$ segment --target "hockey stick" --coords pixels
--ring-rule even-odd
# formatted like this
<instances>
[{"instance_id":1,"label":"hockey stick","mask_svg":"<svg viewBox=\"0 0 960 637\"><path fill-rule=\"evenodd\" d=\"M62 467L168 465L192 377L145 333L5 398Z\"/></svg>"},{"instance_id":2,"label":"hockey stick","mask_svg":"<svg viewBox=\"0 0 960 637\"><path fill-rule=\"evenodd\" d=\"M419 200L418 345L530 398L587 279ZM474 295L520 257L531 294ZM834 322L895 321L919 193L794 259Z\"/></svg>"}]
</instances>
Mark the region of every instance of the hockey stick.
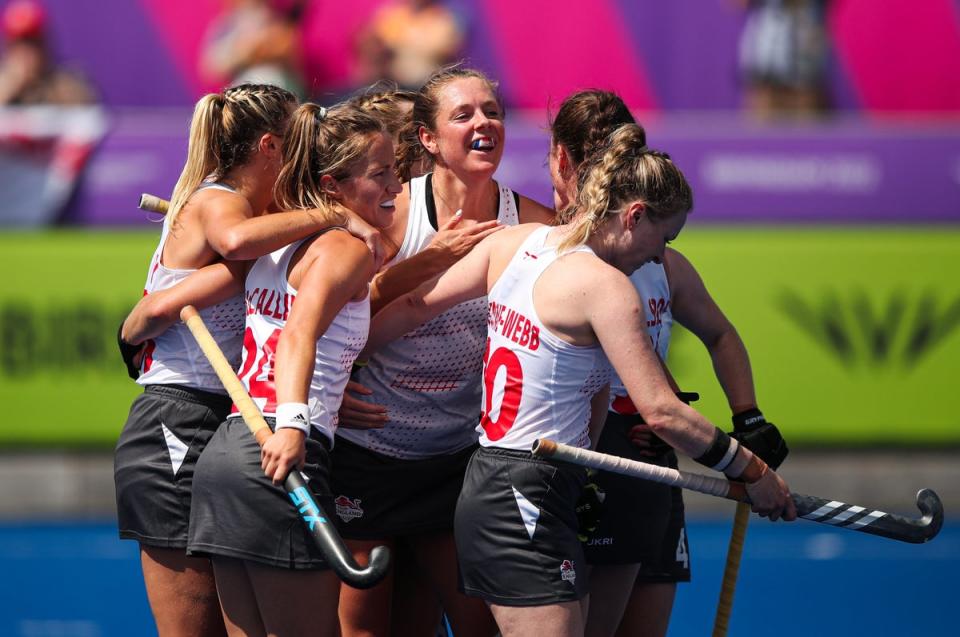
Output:
<instances>
[{"instance_id":1,"label":"hockey stick","mask_svg":"<svg viewBox=\"0 0 960 637\"><path fill-rule=\"evenodd\" d=\"M169 208L169 201L159 197L145 193L142 193L137 208L147 211L166 214Z\"/></svg>"},{"instance_id":2,"label":"hockey stick","mask_svg":"<svg viewBox=\"0 0 960 637\"><path fill-rule=\"evenodd\" d=\"M323 510L315 501L300 472L293 469L286 478L284 487L310 533L311 537L331 568L343 582L355 588L363 589L373 587L386 575L389 565L389 549L385 546L377 546L371 551L369 564L365 569L359 566ZM262 415L204 324L196 309L188 304L181 312L180 317L188 327L236 406L249 429L261 446L272 433Z\"/></svg>"},{"instance_id":3,"label":"hockey stick","mask_svg":"<svg viewBox=\"0 0 960 637\"><path fill-rule=\"evenodd\" d=\"M924 543L934 538L941 529L943 521L943 506L935 492L929 489L921 489L917 495L917 505L923 515L920 519L907 517L807 495L792 493L798 516L814 522L827 524L910 543ZM680 487L699 492L742 502L750 503L744 483L693 473L685 473L677 470L574 447L545 439L539 439L533 443L532 453L536 456L549 457L571 463Z\"/></svg>"},{"instance_id":4,"label":"hockey stick","mask_svg":"<svg viewBox=\"0 0 960 637\"><path fill-rule=\"evenodd\" d=\"M723 578L713 628L712 637L726 637L730 618L744 542L749 521L750 505L744 502L738 502L736 508L727 554Z\"/></svg>"}]
</instances>

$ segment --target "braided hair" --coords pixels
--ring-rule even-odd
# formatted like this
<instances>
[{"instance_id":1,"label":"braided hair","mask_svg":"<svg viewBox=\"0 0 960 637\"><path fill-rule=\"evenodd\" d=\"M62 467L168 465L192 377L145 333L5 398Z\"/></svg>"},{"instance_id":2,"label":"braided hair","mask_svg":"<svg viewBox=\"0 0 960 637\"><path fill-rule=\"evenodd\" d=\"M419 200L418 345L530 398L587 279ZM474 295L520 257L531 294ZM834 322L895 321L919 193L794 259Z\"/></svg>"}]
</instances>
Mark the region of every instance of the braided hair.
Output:
<instances>
[{"instance_id":1,"label":"braided hair","mask_svg":"<svg viewBox=\"0 0 960 637\"><path fill-rule=\"evenodd\" d=\"M646 148L644 130L636 124L624 124L615 130L597 151L581 165L578 180L578 193L571 231L557 248L562 252L586 243L611 214L615 214L631 202L640 201L645 204L646 216L654 222L669 218L677 214L689 212L692 208L692 192L683 174L666 153Z\"/></svg>"},{"instance_id":2,"label":"braided hair","mask_svg":"<svg viewBox=\"0 0 960 637\"><path fill-rule=\"evenodd\" d=\"M296 97L286 89L264 84L242 84L203 97L196 104L191 122L186 163L174 188L168 213L172 224L188 199L206 178L221 179L235 167L244 165L256 149L260 137L266 133L283 136L291 113L298 103Z\"/></svg>"}]
</instances>

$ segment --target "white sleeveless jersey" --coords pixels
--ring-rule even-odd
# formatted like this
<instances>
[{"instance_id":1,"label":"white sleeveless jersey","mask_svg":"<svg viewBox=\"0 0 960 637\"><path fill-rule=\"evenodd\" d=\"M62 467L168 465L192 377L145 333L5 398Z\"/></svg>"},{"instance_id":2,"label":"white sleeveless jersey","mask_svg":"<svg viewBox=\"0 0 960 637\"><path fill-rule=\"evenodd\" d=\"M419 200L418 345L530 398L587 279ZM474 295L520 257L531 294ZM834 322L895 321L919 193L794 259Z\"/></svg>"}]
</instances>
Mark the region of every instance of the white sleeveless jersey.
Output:
<instances>
[{"instance_id":1,"label":"white sleeveless jersey","mask_svg":"<svg viewBox=\"0 0 960 637\"><path fill-rule=\"evenodd\" d=\"M533 232L523 243L489 293L488 344L484 358L483 413L479 428L481 445L528 451L537 438L546 438L578 447L589 447L590 400L610 381L611 368L600 346L576 346L561 340L542 324L534 307L533 288L540 276L558 258L556 247L543 245L551 229L544 227ZM577 251L593 252L588 248L581 247Z\"/></svg>"},{"instance_id":2,"label":"white sleeveless jersey","mask_svg":"<svg viewBox=\"0 0 960 637\"><path fill-rule=\"evenodd\" d=\"M140 385L173 384L223 394L225 390L185 324L177 322L157 337L146 342L140 377L136 380ZM235 366L239 362L244 328L243 299L239 295L224 302L202 310L200 314L208 329L228 360ZM163 250L170 231L169 216L164 222L159 244L151 260L144 289L144 295L172 287L193 273L196 269L174 269L164 266L162 262ZM212 188L235 192L230 188L221 184L206 183L200 189Z\"/></svg>"},{"instance_id":3,"label":"white sleeveless jersey","mask_svg":"<svg viewBox=\"0 0 960 637\"><path fill-rule=\"evenodd\" d=\"M477 442L475 430L480 414L482 357L486 333L485 325L486 299L478 298L458 305L374 353L367 366L358 372L354 379L374 391L372 395L362 399L386 406L389 419L384 428L371 430L341 429L338 434L354 443L381 454L404 459L419 459L457 451ZM410 181L410 208L404 240L397 255L388 265L392 265L423 251L437 232L429 220L428 195L429 175ZM500 185L498 219L503 224L516 225L519 219L515 196L510 189Z\"/></svg>"},{"instance_id":4,"label":"white sleeveless jersey","mask_svg":"<svg viewBox=\"0 0 960 637\"><path fill-rule=\"evenodd\" d=\"M243 359L238 375L264 416L274 416L277 408L274 369L277 346L298 291L289 284L287 276L290 260L305 240L301 240L258 259L247 275L245 286L246 324L243 347ZM369 292L362 301L349 301L340 311L316 344L315 364L307 399L311 424L333 440L338 420L338 412L353 363L367 341L370 318Z\"/></svg>"},{"instance_id":5,"label":"white sleeveless jersey","mask_svg":"<svg viewBox=\"0 0 960 637\"><path fill-rule=\"evenodd\" d=\"M645 311L647 332L654 350L661 359L666 362L673 323L669 282L664 265L660 263L648 262L629 276L638 293ZM611 382L610 409L621 414L635 414L637 411L620 379L615 374Z\"/></svg>"}]
</instances>

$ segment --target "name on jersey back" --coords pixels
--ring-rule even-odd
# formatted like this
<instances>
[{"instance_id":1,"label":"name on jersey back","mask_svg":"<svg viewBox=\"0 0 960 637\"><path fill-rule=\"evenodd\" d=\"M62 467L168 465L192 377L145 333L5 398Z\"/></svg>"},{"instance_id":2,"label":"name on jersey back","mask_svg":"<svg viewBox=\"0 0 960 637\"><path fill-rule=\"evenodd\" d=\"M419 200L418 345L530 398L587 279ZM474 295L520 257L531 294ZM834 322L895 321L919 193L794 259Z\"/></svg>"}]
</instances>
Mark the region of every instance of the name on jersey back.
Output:
<instances>
[{"instance_id":1,"label":"name on jersey back","mask_svg":"<svg viewBox=\"0 0 960 637\"><path fill-rule=\"evenodd\" d=\"M509 340L532 351L536 351L540 346L539 327L531 322L528 318L503 304L490 301L487 324L489 329L500 334Z\"/></svg>"},{"instance_id":2,"label":"name on jersey back","mask_svg":"<svg viewBox=\"0 0 960 637\"><path fill-rule=\"evenodd\" d=\"M258 314L280 320L285 322L296 296L275 289L255 288L246 292L246 315Z\"/></svg>"}]
</instances>

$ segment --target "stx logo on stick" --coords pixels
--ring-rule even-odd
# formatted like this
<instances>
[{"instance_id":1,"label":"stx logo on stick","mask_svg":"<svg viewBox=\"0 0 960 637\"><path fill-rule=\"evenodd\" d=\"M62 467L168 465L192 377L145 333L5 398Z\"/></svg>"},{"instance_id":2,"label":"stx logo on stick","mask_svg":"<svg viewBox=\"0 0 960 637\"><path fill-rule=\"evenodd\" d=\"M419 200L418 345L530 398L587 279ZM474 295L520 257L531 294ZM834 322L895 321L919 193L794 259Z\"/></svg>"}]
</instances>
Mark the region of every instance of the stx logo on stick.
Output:
<instances>
[{"instance_id":1,"label":"stx logo on stick","mask_svg":"<svg viewBox=\"0 0 960 637\"><path fill-rule=\"evenodd\" d=\"M288 493L290 498L297 507L303 520L307 522L310 529L313 530L315 523L326 524L327 520L320 515L319 509L307 489L303 487L299 487Z\"/></svg>"}]
</instances>

